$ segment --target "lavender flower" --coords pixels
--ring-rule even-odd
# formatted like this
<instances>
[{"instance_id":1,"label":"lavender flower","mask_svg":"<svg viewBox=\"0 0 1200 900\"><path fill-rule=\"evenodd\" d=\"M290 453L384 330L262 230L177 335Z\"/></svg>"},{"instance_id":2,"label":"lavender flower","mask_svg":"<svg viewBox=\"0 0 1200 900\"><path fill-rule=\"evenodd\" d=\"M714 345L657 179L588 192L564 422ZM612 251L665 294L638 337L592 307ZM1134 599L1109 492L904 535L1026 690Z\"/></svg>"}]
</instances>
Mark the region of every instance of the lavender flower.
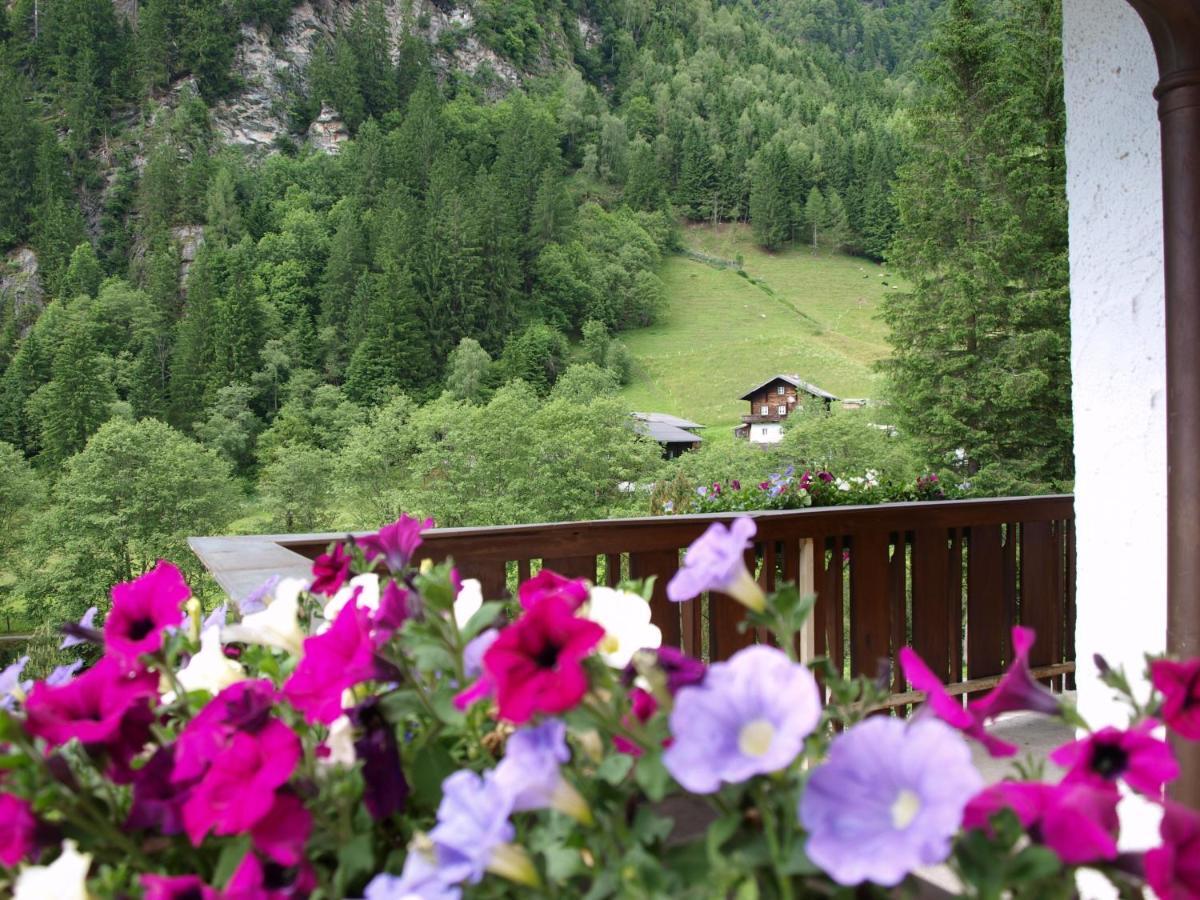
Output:
<instances>
[{"instance_id":1,"label":"lavender flower","mask_svg":"<svg viewBox=\"0 0 1200 900\"><path fill-rule=\"evenodd\" d=\"M566 726L560 720L550 719L538 726L522 728L509 738L504 758L494 771L494 779L510 796L513 811L522 811L552 808L571 816L584 824L589 824L592 819L590 809L582 796L561 774L560 765L570 760L570 751L566 742Z\"/></svg>"},{"instance_id":2,"label":"lavender flower","mask_svg":"<svg viewBox=\"0 0 1200 900\"><path fill-rule=\"evenodd\" d=\"M201 635L213 627L222 627L226 624L227 616L227 603L222 603L217 607L203 620L200 629Z\"/></svg>"},{"instance_id":3,"label":"lavender flower","mask_svg":"<svg viewBox=\"0 0 1200 900\"><path fill-rule=\"evenodd\" d=\"M380 873L365 888L365 900L459 900L462 891L452 883L447 883L433 860L420 850L413 849L408 853L402 875L398 876Z\"/></svg>"},{"instance_id":4,"label":"lavender flower","mask_svg":"<svg viewBox=\"0 0 1200 900\"><path fill-rule=\"evenodd\" d=\"M273 575L243 598L236 601L241 617L265 610L267 606L265 598L273 596L275 589L282 579L279 575Z\"/></svg>"},{"instance_id":5,"label":"lavender flower","mask_svg":"<svg viewBox=\"0 0 1200 900\"><path fill-rule=\"evenodd\" d=\"M666 675L668 692L673 696L682 688L691 685L698 684L703 681L707 672L707 667L702 661L668 645L657 649L657 664Z\"/></svg>"},{"instance_id":6,"label":"lavender flower","mask_svg":"<svg viewBox=\"0 0 1200 900\"><path fill-rule=\"evenodd\" d=\"M78 671L83 665L83 660L78 659L69 664L58 666L46 677L45 682L48 685L54 687L63 685L70 682Z\"/></svg>"},{"instance_id":7,"label":"lavender flower","mask_svg":"<svg viewBox=\"0 0 1200 900\"><path fill-rule=\"evenodd\" d=\"M695 793L713 793L724 783L739 783L755 775L781 770L789 765L802 750L805 738L816 728L821 716L821 701L816 681L807 667L791 662L783 651L762 644L740 650L729 661L712 664L702 685L684 687L678 692L669 722L674 742L662 755L667 770L686 789Z\"/></svg>"},{"instance_id":8,"label":"lavender flower","mask_svg":"<svg viewBox=\"0 0 1200 900\"><path fill-rule=\"evenodd\" d=\"M827 762L812 773L797 811L809 837L806 849L809 858L841 885L854 885L867 881L893 887L918 867L939 863L949 855L952 838L961 823L966 804L982 785L981 777L972 763L970 750L958 732L936 719L921 719L910 724L898 719L872 717L838 736L831 745Z\"/></svg>"},{"instance_id":9,"label":"lavender flower","mask_svg":"<svg viewBox=\"0 0 1200 900\"><path fill-rule=\"evenodd\" d=\"M750 517L738 517L727 530L719 521L714 523L688 548L683 567L676 572L667 586L667 596L671 601L678 602L694 598L704 591L718 591L727 594L753 610L761 611L766 603L763 592L747 570L743 555L756 531L756 525Z\"/></svg>"},{"instance_id":10,"label":"lavender flower","mask_svg":"<svg viewBox=\"0 0 1200 900\"><path fill-rule=\"evenodd\" d=\"M463 653L464 674L468 678L478 678L483 672L483 657L492 644L499 636L499 630L494 628L488 628L466 644Z\"/></svg>"},{"instance_id":11,"label":"lavender flower","mask_svg":"<svg viewBox=\"0 0 1200 900\"><path fill-rule=\"evenodd\" d=\"M13 708L21 695L28 692L32 687L32 681L21 682L20 677L30 657L26 654L0 672L0 709L9 710Z\"/></svg>"},{"instance_id":12,"label":"lavender flower","mask_svg":"<svg viewBox=\"0 0 1200 900\"><path fill-rule=\"evenodd\" d=\"M434 841L437 864L443 879L447 883L471 882L478 883L487 869L492 868L498 851L501 856L516 832L509 821L512 800L508 793L490 777L485 778L470 770L460 770L447 777L442 783L443 797L437 814L438 822L429 837Z\"/></svg>"},{"instance_id":13,"label":"lavender flower","mask_svg":"<svg viewBox=\"0 0 1200 900\"><path fill-rule=\"evenodd\" d=\"M59 647L60 650L86 643L94 643L99 644L103 643L103 638L94 625L94 620L98 610L96 606L91 606L78 622L67 623L61 627L65 636Z\"/></svg>"}]
</instances>

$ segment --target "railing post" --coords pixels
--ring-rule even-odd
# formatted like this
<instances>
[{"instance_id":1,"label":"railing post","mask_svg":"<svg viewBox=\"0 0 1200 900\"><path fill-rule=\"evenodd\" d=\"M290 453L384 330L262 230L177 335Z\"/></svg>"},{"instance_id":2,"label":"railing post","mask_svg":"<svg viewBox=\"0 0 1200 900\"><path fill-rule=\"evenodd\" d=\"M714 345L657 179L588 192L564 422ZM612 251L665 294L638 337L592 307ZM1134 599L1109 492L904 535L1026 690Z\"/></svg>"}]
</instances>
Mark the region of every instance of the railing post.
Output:
<instances>
[{"instance_id":1,"label":"railing post","mask_svg":"<svg viewBox=\"0 0 1200 900\"><path fill-rule=\"evenodd\" d=\"M816 574L815 541L810 537L799 542L799 550L797 588L801 596L816 594ZM816 655L815 607L805 623L797 639L797 652L802 663L809 663Z\"/></svg>"}]
</instances>

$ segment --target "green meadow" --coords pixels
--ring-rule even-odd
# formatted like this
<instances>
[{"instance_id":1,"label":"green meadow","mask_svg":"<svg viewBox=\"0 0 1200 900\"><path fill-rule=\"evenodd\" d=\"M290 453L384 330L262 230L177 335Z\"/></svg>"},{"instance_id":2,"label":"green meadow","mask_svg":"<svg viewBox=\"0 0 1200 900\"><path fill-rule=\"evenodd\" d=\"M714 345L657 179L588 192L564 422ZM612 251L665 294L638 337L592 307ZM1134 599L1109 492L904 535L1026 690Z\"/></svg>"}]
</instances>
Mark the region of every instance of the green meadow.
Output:
<instances>
[{"instance_id":1,"label":"green meadow","mask_svg":"<svg viewBox=\"0 0 1200 900\"><path fill-rule=\"evenodd\" d=\"M621 394L635 410L672 413L711 426L733 426L747 409L739 396L776 373L793 373L841 397L877 397L880 383L874 364L887 355L886 328L876 315L885 293L899 289L896 278L884 267L864 259L800 248L772 254L756 246L747 225L689 226L682 235L687 252L669 257L661 272L667 288L667 307L656 325L622 334L635 360L633 379ZM741 269L702 259L741 262Z\"/></svg>"}]
</instances>

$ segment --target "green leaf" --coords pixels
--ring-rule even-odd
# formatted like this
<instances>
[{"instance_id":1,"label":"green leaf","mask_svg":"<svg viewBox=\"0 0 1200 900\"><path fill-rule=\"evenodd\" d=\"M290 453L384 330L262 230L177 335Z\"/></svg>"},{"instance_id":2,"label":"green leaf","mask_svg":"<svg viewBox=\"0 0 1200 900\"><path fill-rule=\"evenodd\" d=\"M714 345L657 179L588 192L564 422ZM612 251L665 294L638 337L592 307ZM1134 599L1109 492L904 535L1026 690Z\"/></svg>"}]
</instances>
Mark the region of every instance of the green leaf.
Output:
<instances>
[{"instance_id":1,"label":"green leaf","mask_svg":"<svg viewBox=\"0 0 1200 900\"><path fill-rule=\"evenodd\" d=\"M784 874L793 876L817 874L820 870L808 857L806 851L806 841L794 840L787 857L781 864L780 869Z\"/></svg>"},{"instance_id":2,"label":"green leaf","mask_svg":"<svg viewBox=\"0 0 1200 900\"><path fill-rule=\"evenodd\" d=\"M334 881L344 896L354 883L374 873L376 868L371 836L369 833L362 833L350 839L341 845L338 850L338 866Z\"/></svg>"},{"instance_id":3,"label":"green leaf","mask_svg":"<svg viewBox=\"0 0 1200 900\"><path fill-rule=\"evenodd\" d=\"M491 601L483 604L461 630L462 638L468 641L476 636L492 625L496 618L502 614L504 609L504 603L496 601Z\"/></svg>"},{"instance_id":4,"label":"green leaf","mask_svg":"<svg viewBox=\"0 0 1200 900\"><path fill-rule=\"evenodd\" d=\"M441 785L443 780L459 767L445 747L435 742L425 746L413 758L408 768L409 781L413 789L413 799L422 806L429 808L436 807L441 797Z\"/></svg>"},{"instance_id":5,"label":"green leaf","mask_svg":"<svg viewBox=\"0 0 1200 900\"><path fill-rule=\"evenodd\" d=\"M242 835L225 843L218 858L214 871L213 882L217 887L224 887L232 876L250 848L250 836Z\"/></svg>"},{"instance_id":6,"label":"green leaf","mask_svg":"<svg viewBox=\"0 0 1200 900\"><path fill-rule=\"evenodd\" d=\"M721 848L737 831L741 824L742 816L736 811L723 816L712 823L708 828L705 839L707 852L711 860L717 860L721 855Z\"/></svg>"},{"instance_id":7,"label":"green leaf","mask_svg":"<svg viewBox=\"0 0 1200 900\"><path fill-rule=\"evenodd\" d=\"M1008 868L1008 876L1011 881L1037 881L1057 875L1062 870L1062 864L1058 857L1051 850L1042 846L1032 845L1027 847L1012 860Z\"/></svg>"},{"instance_id":8,"label":"green leaf","mask_svg":"<svg viewBox=\"0 0 1200 900\"><path fill-rule=\"evenodd\" d=\"M651 844L663 841L674 831L675 822L673 818L657 815L648 807L640 807L632 825L634 833L643 844Z\"/></svg>"},{"instance_id":9,"label":"green leaf","mask_svg":"<svg viewBox=\"0 0 1200 900\"><path fill-rule=\"evenodd\" d=\"M748 878L739 886L735 894L735 900L758 900L760 895L757 883L753 878Z\"/></svg>"},{"instance_id":10,"label":"green leaf","mask_svg":"<svg viewBox=\"0 0 1200 900\"><path fill-rule=\"evenodd\" d=\"M654 750L647 753L638 759L635 769L635 779L638 784L652 802L657 802L663 799L671 783L671 777L663 765L661 750Z\"/></svg>"},{"instance_id":11,"label":"green leaf","mask_svg":"<svg viewBox=\"0 0 1200 900\"><path fill-rule=\"evenodd\" d=\"M634 758L627 754L610 754L596 770L596 776L607 783L616 786L625 779L634 763Z\"/></svg>"}]
</instances>

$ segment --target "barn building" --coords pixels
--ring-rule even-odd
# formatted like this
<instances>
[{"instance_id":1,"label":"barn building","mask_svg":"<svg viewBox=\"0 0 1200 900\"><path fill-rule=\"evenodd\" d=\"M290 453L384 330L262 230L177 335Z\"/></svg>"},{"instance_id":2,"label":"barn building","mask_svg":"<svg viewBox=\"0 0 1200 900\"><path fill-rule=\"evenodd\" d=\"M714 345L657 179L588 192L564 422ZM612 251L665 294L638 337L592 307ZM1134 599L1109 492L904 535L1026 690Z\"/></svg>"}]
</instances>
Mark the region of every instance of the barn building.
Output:
<instances>
[{"instance_id":1,"label":"barn building","mask_svg":"<svg viewBox=\"0 0 1200 900\"><path fill-rule=\"evenodd\" d=\"M659 443L663 450L664 458L673 459L688 451L699 449L702 438L694 432L705 426L670 414L634 412L632 416L635 430Z\"/></svg>"}]
</instances>

